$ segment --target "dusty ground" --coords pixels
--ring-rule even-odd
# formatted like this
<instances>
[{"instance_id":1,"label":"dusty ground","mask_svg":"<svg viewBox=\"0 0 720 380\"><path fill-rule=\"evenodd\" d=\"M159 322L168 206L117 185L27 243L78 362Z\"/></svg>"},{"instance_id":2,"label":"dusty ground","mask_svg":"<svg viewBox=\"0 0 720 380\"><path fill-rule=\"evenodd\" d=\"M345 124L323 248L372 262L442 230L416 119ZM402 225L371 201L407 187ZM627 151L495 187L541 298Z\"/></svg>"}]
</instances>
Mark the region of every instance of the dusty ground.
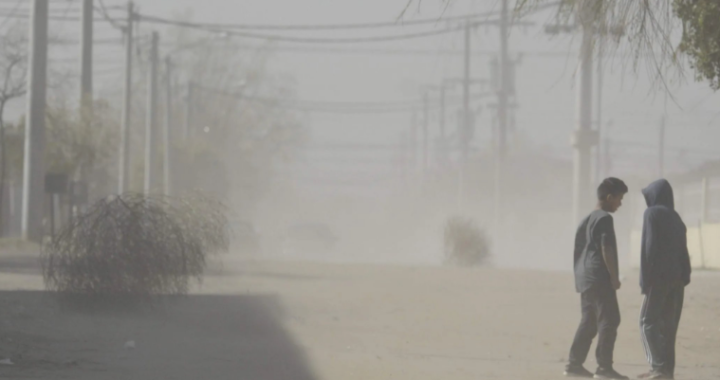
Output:
<instances>
[{"instance_id":1,"label":"dusty ground","mask_svg":"<svg viewBox=\"0 0 720 380\"><path fill-rule=\"evenodd\" d=\"M0 259L0 357L11 356L17 365L0 368L0 378L23 379L247 379L269 380L302 379L558 379L579 317L579 297L573 293L570 273L485 269L473 270L294 263L243 263L237 271L227 261L222 271L214 270L199 290L189 297L169 301L155 310L131 313L80 313L64 310L51 295L42 292L42 283L32 260ZM698 273L689 291L679 338L678 379L720 379L720 273ZM635 376L646 369L636 321L641 301L636 284L636 276L630 275L621 291L620 300L624 318L616 350L617 369ZM123 348L130 339L137 343L134 350Z\"/></svg>"}]
</instances>

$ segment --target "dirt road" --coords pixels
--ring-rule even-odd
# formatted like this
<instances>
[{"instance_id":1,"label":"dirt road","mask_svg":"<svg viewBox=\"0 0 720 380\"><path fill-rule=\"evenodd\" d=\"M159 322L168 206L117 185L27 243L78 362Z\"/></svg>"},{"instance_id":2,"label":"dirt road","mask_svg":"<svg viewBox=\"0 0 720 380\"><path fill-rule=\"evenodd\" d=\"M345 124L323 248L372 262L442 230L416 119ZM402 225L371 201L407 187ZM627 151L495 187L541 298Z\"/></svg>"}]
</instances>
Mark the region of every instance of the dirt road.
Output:
<instances>
[{"instance_id":1,"label":"dirt road","mask_svg":"<svg viewBox=\"0 0 720 380\"><path fill-rule=\"evenodd\" d=\"M42 284L34 269L19 265L0 266L0 357L10 355L17 365L0 368L0 379L256 379L260 380L319 379L365 380L372 379L559 379L579 315L579 298L573 291L570 273L485 269L474 270L267 262L236 265L225 264L223 271L214 270L192 296L166 301L164 306L151 311L128 313L79 313L62 310L53 297L41 291ZM685 312L679 336L678 379L720 379L720 273L697 273L688 292ZM635 376L647 369L636 323L641 301L634 276L630 274L619 294L623 317L616 349L617 370ZM135 342L135 350L123 347L129 340ZM592 358L587 367L595 367Z\"/></svg>"}]
</instances>

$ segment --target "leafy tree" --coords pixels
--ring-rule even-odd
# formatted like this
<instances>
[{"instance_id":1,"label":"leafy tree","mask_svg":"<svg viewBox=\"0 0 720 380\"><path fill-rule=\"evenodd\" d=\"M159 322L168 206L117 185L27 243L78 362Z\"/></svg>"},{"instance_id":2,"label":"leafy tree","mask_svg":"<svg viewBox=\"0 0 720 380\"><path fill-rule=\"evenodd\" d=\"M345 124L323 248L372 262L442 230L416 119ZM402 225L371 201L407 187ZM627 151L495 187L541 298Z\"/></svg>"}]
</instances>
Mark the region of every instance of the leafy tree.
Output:
<instances>
[{"instance_id":1,"label":"leafy tree","mask_svg":"<svg viewBox=\"0 0 720 380\"><path fill-rule=\"evenodd\" d=\"M714 91L720 89L720 2L716 0L521 0L516 0L515 6L516 16L520 17L541 7L557 6L557 21L573 24L581 24L594 27L603 32L614 29L624 31L620 38L609 33L598 33L598 43L605 45L609 42L615 52L619 52L621 45L627 47L624 58L631 60L635 70L642 61L647 63L651 77L666 86L666 75L673 72L682 74L682 57L683 53L695 72L696 80L706 80ZM423 0L409 0L400 16L405 14L408 8L415 3L419 3ZM679 28L683 34L679 42L673 39ZM447 6L454 0L439 0Z\"/></svg>"},{"instance_id":2,"label":"leafy tree","mask_svg":"<svg viewBox=\"0 0 720 380\"><path fill-rule=\"evenodd\" d=\"M716 0L674 0L674 11L676 15L682 22L683 30L682 39L679 47L680 51L688 55L691 65L696 72L696 79L709 81L711 87L715 90L720 89L720 3Z\"/></svg>"},{"instance_id":3,"label":"leafy tree","mask_svg":"<svg viewBox=\"0 0 720 380\"><path fill-rule=\"evenodd\" d=\"M82 180L88 182L90 189L102 197L108 193L105 187L112 181L116 172L114 166L116 155L119 127L115 117L117 113L108 103L102 100L96 100L93 105L92 117L89 112L83 113L72 107L61 105L49 106L46 113L46 172L67 174L71 180ZM8 169L8 178L14 181L20 181L23 169L24 134L25 124L24 119L16 125L8 125L8 146L6 150Z\"/></svg>"},{"instance_id":4,"label":"leafy tree","mask_svg":"<svg viewBox=\"0 0 720 380\"><path fill-rule=\"evenodd\" d=\"M697 80L707 80L714 90L720 89L720 2L713 0L605 0L561 0L558 5L558 16L560 20L567 21L584 9L593 15L591 22L600 27L623 27L624 35L616 40L601 38L602 42L612 41L616 49L624 45L630 51L627 57L632 60L635 68L645 58L651 75L665 85L665 76L670 72L680 69L684 53L695 73ZM540 5L553 3L548 0L518 0L516 10L522 13ZM679 29L683 34L679 42L673 38Z\"/></svg>"},{"instance_id":5,"label":"leafy tree","mask_svg":"<svg viewBox=\"0 0 720 380\"><path fill-rule=\"evenodd\" d=\"M89 191L99 196L103 196L112 191L107 185L111 183L116 173L114 165L118 143L119 124L116 117L117 113L105 100L95 100L91 108L82 107L80 111L73 107L58 105L49 108L47 112L47 126L46 167L48 172L65 173L73 180L82 180L88 183Z\"/></svg>"}]
</instances>

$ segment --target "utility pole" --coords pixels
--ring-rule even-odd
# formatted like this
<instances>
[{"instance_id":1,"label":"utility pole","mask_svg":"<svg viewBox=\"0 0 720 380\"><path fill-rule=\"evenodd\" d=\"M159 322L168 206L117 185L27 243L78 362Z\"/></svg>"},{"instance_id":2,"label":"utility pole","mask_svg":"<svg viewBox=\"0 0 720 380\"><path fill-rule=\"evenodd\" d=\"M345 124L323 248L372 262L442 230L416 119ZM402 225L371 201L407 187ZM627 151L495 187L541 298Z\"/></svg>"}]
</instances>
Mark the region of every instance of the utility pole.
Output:
<instances>
[{"instance_id":1,"label":"utility pole","mask_svg":"<svg viewBox=\"0 0 720 380\"><path fill-rule=\"evenodd\" d=\"M410 159L410 172L413 177L416 175L417 165L417 148L418 122L417 111L413 109L411 118L410 147L411 152Z\"/></svg>"},{"instance_id":2,"label":"utility pole","mask_svg":"<svg viewBox=\"0 0 720 380\"><path fill-rule=\"evenodd\" d=\"M465 184L467 172L470 126L470 88L471 74L470 70L471 56L471 31L470 22L466 20L464 28L464 64L463 87L463 93L462 130L460 134L461 144L461 161L459 173L458 190L458 206L461 211L463 208L465 197Z\"/></svg>"},{"instance_id":3,"label":"utility pole","mask_svg":"<svg viewBox=\"0 0 720 380\"><path fill-rule=\"evenodd\" d=\"M45 123L48 34L48 0L33 0L29 35L30 39L29 48L30 52L27 103L26 115L27 121L25 134L24 155L22 216L22 237L27 240L41 242L43 235L43 224L45 181Z\"/></svg>"},{"instance_id":4,"label":"utility pole","mask_svg":"<svg viewBox=\"0 0 720 380\"><path fill-rule=\"evenodd\" d=\"M591 185L593 179L592 170L592 152L594 147L598 145L598 130L592 130L592 109L593 55L596 34L607 35L621 35L625 32L623 26L598 26L595 19L593 3L589 0L579 0L577 6L576 21L575 25L551 25L545 27L547 33L557 34L563 32L574 32L579 25L582 32L581 47L579 57L579 74L575 77L579 78L577 102L576 128L571 139L574 150L573 201L573 223L578 223L586 209L592 208L593 200ZM610 171L609 167L605 167L605 172ZM608 148L604 147L606 153Z\"/></svg>"},{"instance_id":5,"label":"utility pole","mask_svg":"<svg viewBox=\"0 0 720 380\"><path fill-rule=\"evenodd\" d=\"M80 76L81 81L80 86L80 96L79 100L80 118L81 122L86 122L92 125L93 119L93 35L93 0L83 0L82 9L81 51L80 52L81 59ZM71 219L74 212L74 195L69 196L68 214ZM75 178L73 179L88 180L85 178ZM51 208L54 208L54 202Z\"/></svg>"},{"instance_id":6,"label":"utility pole","mask_svg":"<svg viewBox=\"0 0 720 380\"><path fill-rule=\"evenodd\" d=\"M466 21L465 28L464 67L463 86L463 117L462 146L462 160L463 172L467 164L468 156L468 146L469 142L467 138L469 134L470 126L470 89L471 75L470 71L471 57L471 30L470 23Z\"/></svg>"},{"instance_id":7,"label":"utility pole","mask_svg":"<svg viewBox=\"0 0 720 380\"><path fill-rule=\"evenodd\" d=\"M150 64L148 88L146 131L145 162L145 170L144 191L145 195L150 195L155 189L155 175L154 174L156 153L155 146L157 111L158 57L158 33L153 31L151 39Z\"/></svg>"},{"instance_id":8,"label":"utility pole","mask_svg":"<svg viewBox=\"0 0 720 380\"><path fill-rule=\"evenodd\" d=\"M508 56L509 23L508 16L508 0L502 0L502 5L500 19L500 62L498 71L500 75L500 88L498 92L498 118L499 126L498 141L499 145L498 150L498 169L501 169L506 153L508 118L508 97L510 90L509 77L510 67L511 63Z\"/></svg>"},{"instance_id":9,"label":"utility pole","mask_svg":"<svg viewBox=\"0 0 720 380\"><path fill-rule=\"evenodd\" d=\"M163 165L164 193L167 196L171 195L172 186L171 181L171 171L172 157L171 153L172 145L171 137L172 119L172 107L173 103L172 98L172 62L170 57L166 57L165 63L166 67L166 111L164 131L163 135L164 153Z\"/></svg>"},{"instance_id":10,"label":"utility pole","mask_svg":"<svg viewBox=\"0 0 720 380\"><path fill-rule=\"evenodd\" d=\"M134 14L133 3L129 1L128 8L127 23L125 33L125 65L124 100L122 116L121 137L120 154L119 169L118 194L122 195L128 190L130 170L130 132L131 116L132 94L132 75L133 41L133 26Z\"/></svg>"},{"instance_id":11,"label":"utility pole","mask_svg":"<svg viewBox=\"0 0 720 380\"><path fill-rule=\"evenodd\" d=\"M611 140L607 137L606 137L603 142L604 158L603 166L605 171L606 176L609 176L612 170L611 144Z\"/></svg>"},{"instance_id":12,"label":"utility pole","mask_svg":"<svg viewBox=\"0 0 720 380\"><path fill-rule=\"evenodd\" d=\"M93 76L93 15L93 0L83 0L82 16L81 53L81 92L80 96L81 105L86 106L92 104L93 90L93 86L92 82Z\"/></svg>"},{"instance_id":13,"label":"utility pole","mask_svg":"<svg viewBox=\"0 0 720 380\"><path fill-rule=\"evenodd\" d=\"M601 42L598 46L597 63L597 88L596 111L596 122L597 138L598 144L595 149L596 154L595 163L596 161L595 170L595 180L598 185L602 180L602 109L603 79L604 75L603 70L603 45Z\"/></svg>"},{"instance_id":14,"label":"utility pole","mask_svg":"<svg viewBox=\"0 0 720 380\"><path fill-rule=\"evenodd\" d=\"M428 157L429 121L429 104L428 93L426 90L423 96L423 162L423 181L426 182L428 173Z\"/></svg>"},{"instance_id":15,"label":"utility pole","mask_svg":"<svg viewBox=\"0 0 720 380\"><path fill-rule=\"evenodd\" d=\"M508 120L508 97L510 90L509 77L510 65L511 63L508 57L509 22L508 17L508 0L502 0L500 20L500 53L499 66L497 71L500 75L498 95L498 130L495 166L494 207L494 218L496 241L500 240L498 235L503 212L502 199L504 176L504 167L506 155Z\"/></svg>"},{"instance_id":16,"label":"utility pole","mask_svg":"<svg viewBox=\"0 0 720 380\"><path fill-rule=\"evenodd\" d=\"M407 186L409 182L408 179L408 155L409 139L409 135L408 131L404 130L400 133L400 172L402 179L402 185Z\"/></svg>"},{"instance_id":17,"label":"utility pole","mask_svg":"<svg viewBox=\"0 0 720 380\"><path fill-rule=\"evenodd\" d=\"M440 137L443 145L445 144L446 136L446 117L445 119L446 111L446 87L444 83L440 85L440 110L439 121Z\"/></svg>"},{"instance_id":18,"label":"utility pole","mask_svg":"<svg viewBox=\"0 0 720 380\"><path fill-rule=\"evenodd\" d=\"M426 121L423 127L428 131L430 121L429 112L429 92L437 90L439 93L439 116L438 116L440 136L436 141L437 145L438 161L439 165L444 165L446 154L445 150L446 140L446 122L445 118L446 112L446 90L449 84L447 79L438 85L422 85L423 91L424 112ZM426 132L427 145L429 144L430 138L429 131ZM428 158L427 159L429 162L429 153L427 153ZM426 167L429 163L425 163Z\"/></svg>"},{"instance_id":19,"label":"utility pole","mask_svg":"<svg viewBox=\"0 0 720 380\"><path fill-rule=\"evenodd\" d=\"M664 114L661 119L659 130L659 145L658 168L658 178L663 178L665 170L664 166L665 144L666 117Z\"/></svg>"},{"instance_id":20,"label":"utility pole","mask_svg":"<svg viewBox=\"0 0 720 380\"><path fill-rule=\"evenodd\" d=\"M446 133L446 87L445 83L441 83L440 88L440 99L439 122L439 128L440 132L439 145L437 152L439 153L439 159L438 161L442 168L446 168L447 161L448 155L448 145Z\"/></svg>"},{"instance_id":21,"label":"utility pole","mask_svg":"<svg viewBox=\"0 0 720 380\"><path fill-rule=\"evenodd\" d=\"M193 94L193 88L194 86L192 81L189 81L187 85L186 111L185 124L183 134L183 138L186 142L189 138L193 129L193 103L194 99Z\"/></svg>"},{"instance_id":22,"label":"utility pole","mask_svg":"<svg viewBox=\"0 0 720 380\"><path fill-rule=\"evenodd\" d=\"M578 88L576 129L572 138L572 144L575 149L574 160L573 205L573 220L575 224L579 222L584 212L592 206L591 175L591 160L592 148L596 145L597 135L592 128L592 95L594 32L593 17L590 13L592 9L588 2L584 0L579 5L578 19L582 28L582 38L580 54L579 75L580 82Z\"/></svg>"}]
</instances>

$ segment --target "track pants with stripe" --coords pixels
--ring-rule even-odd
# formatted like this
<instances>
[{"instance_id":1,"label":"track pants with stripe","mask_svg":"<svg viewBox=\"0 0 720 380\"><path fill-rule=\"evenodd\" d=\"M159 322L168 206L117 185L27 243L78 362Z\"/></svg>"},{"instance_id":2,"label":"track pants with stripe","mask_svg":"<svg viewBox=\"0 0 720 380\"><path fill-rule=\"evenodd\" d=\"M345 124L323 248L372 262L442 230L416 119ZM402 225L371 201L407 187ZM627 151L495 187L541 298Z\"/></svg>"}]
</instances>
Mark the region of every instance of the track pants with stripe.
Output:
<instances>
[{"instance_id":1,"label":"track pants with stripe","mask_svg":"<svg viewBox=\"0 0 720 380\"><path fill-rule=\"evenodd\" d=\"M581 304L582 318L573 342L570 353L569 366L578 366L583 364L587 357L594 338L598 336L596 355L598 366L602 368L612 368L614 347L617 336L617 331L621 320L616 292L609 284L596 285L581 294Z\"/></svg>"},{"instance_id":2,"label":"track pants with stripe","mask_svg":"<svg viewBox=\"0 0 720 380\"><path fill-rule=\"evenodd\" d=\"M641 311L640 326L641 335L648 362L654 370L674 376L675 366L675 354L676 338L684 301L684 285L674 285L651 287L646 293Z\"/></svg>"}]
</instances>

